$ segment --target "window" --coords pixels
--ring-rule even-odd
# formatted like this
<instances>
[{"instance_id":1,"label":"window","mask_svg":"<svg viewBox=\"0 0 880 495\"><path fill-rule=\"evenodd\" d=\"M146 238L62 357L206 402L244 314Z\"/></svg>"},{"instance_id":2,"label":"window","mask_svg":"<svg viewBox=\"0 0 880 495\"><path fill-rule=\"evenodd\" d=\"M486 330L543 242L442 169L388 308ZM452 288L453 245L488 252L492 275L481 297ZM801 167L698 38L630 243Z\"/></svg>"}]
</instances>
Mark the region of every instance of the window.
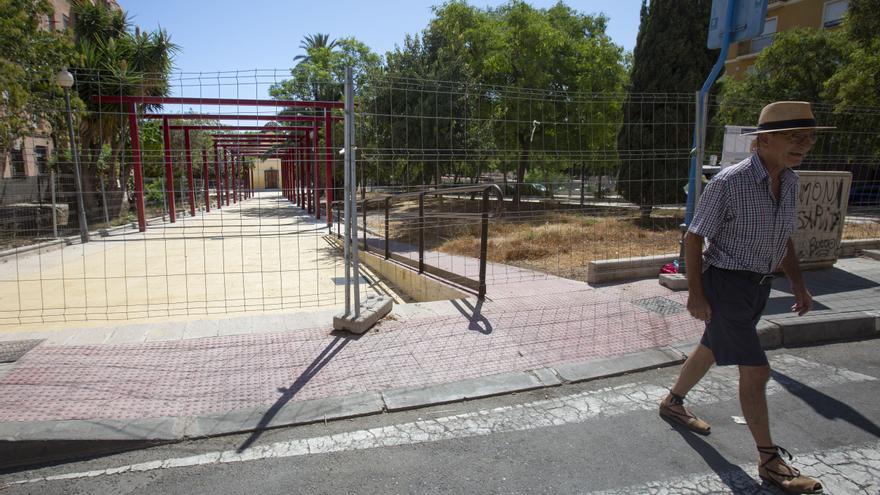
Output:
<instances>
[{"instance_id":1,"label":"window","mask_svg":"<svg viewBox=\"0 0 880 495\"><path fill-rule=\"evenodd\" d=\"M36 169L35 172L38 175L43 173L47 170L48 160L47 146L35 146L34 150L35 164Z\"/></svg>"},{"instance_id":2,"label":"window","mask_svg":"<svg viewBox=\"0 0 880 495\"><path fill-rule=\"evenodd\" d=\"M777 17L776 17L766 19L764 29L761 35L751 40L750 45L750 53L758 53L766 47L770 45L777 28Z\"/></svg>"},{"instance_id":3,"label":"window","mask_svg":"<svg viewBox=\"0 0 880 495\"><path fill-rule=\"evenodd\" d=\"M25 171L25 165L24 160L23 153L21 149L13 149L11 155L10 168L11 166L11 178L22 178L26 176Z\"/></svg>"},{"instance_id":4,"label":"window","mask_svg":"<svg viewBox=\"0 0 880 495\"><path fill-rule=\"evenodd\" d=\"M70 19L68 15L66 15L62 14L62 28L65 32L69 29L70 25Z\"/></svg>"},{"instance_id":5,"label":"window","mask_svg":"<svg viewBox=\"0 0 880 495\"><path fill-rule=\"evenodd\" d=\"M848 8L848 0L835 0L833 1L829 1L825 3L823 13L823 27L827 28L836 26L842 23L844 15Z\"/></svg>"}]
</instances>

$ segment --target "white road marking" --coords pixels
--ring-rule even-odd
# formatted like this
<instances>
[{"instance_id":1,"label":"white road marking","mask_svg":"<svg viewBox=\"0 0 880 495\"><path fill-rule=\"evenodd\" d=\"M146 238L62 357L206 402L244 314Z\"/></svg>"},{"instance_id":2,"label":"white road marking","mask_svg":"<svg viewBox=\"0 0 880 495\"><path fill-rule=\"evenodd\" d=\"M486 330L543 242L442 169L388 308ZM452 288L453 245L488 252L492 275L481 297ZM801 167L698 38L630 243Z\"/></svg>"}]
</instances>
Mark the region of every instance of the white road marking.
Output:
<instances>
[{"instance_id":1,"label":"white road marking","mask_svg":"<svg viewBox=\"0 0 880 495\"><path fill-rule=\"evenodd\" d=\"M877 495L880 491L880 442L867 445L797 455L791 463L805 474L817 480L823 485L824 493ZM596 495L663 494L671 493L684 494L703 494L707 493L720 494L733 493L739 495L762 494L780 494L780 490L772 489L759 482L756 465L752 463L736 466L721 472L701 473L690 476L676 477L623 488L591 493Z\"/></svg>"},{"instance_id":2,"label":"white road marking","mask_svg":"<svg viewBox=\"0 0 880 495\"><path fill-rule=\"evenodd\" d=\"M479 436L502 432L521 431L550 426L584 422L595 417L608 417L643 410L654 410L668 389L648 383L633 383L546 400L394 425L254 446L242 452L232 450L133 464L114 468L31 478L9 483L19 484L72 479L221 463L228 463L405 445ZM777 394L786 388L809 387L813 388L853 382L876 381L874 377L783 354L771 358L773 369L785 376L777 378L787 383L784 387L774 380L768 386L767 395ZM733 367L712 369L688 396L689 404L709 404L737 398L736 371Z\"/></svg>"}]
</instances>

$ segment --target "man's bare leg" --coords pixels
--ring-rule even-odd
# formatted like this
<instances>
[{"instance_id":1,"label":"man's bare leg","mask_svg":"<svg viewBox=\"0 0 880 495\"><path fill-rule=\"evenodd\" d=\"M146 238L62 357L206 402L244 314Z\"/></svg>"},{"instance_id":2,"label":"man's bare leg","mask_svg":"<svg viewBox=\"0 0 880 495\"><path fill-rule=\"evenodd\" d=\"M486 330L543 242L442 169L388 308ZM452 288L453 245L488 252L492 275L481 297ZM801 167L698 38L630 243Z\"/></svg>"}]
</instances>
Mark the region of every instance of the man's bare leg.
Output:
<instances>
[{"instance_id":1,"label":"man's bare leg","mask_svg":"<svg viewBox=\"0 0 880 495\"><path fill-rule=\"evenodd\" d=\"M675 384L671 390L671 394L667 395L661 402L661 406L666 408L687 417L694 417L683 405L674 403L672 394L683 398L703 377L715 362L713 353L709 348L701 344L699 344L687 359L682 367L680 374Z\"/></svg>"},{"instance_id":2,"label":"man's bare leg","mask_svg":"<svg viewBox=\"0 0 880 495\"><path fill-rule=\"evenodd\" d=\"M702 344L699 344L687 359L683 365L679 376L675 384L671 390L672 393L683 397L699 382L715 362L713 353L710 349Z\"/></svg>"},{"instance_id":3,"label":"man's bare leg","mask_svg":"<svg viewBox=\"0 0 880 495\"><path fill-rule=\"evenodd\" d=\"M772 440L769 425L769 416L766 397L766 385L769 379L771 371L770 366L740 366L740 399L742 411L759 452L759 467L768 470L763 472L759 468L759 473L762 477L767 476L786 492L801 493L816 493L822 490L821 483L811 478L802 475L796 470L788 465L777 450Z\"/></svg>"}]
</instances>

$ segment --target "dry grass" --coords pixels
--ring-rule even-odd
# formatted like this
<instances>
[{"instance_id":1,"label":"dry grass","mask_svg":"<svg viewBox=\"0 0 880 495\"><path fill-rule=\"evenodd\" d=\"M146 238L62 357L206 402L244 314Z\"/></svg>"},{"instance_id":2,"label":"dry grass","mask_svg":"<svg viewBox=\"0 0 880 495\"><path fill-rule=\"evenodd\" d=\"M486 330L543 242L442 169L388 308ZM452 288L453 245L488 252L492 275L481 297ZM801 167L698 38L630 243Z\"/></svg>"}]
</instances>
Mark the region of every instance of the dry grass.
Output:
<instances>
[{"instance_id":1,"label":"dry grass","mask_svg":"<svg viewBox=\"0 0 880 495\"><path fill-rule=\"evenodd\" d=\"M843 239L865 239L880 238L880 223L874 222L872 223L860 223L858 224L848 223L844 225Z\"/></svg>"},{"instance_id":2,"label":"dry grass","mask_svg":"<svg viewBox=\"0 0 880 495\"><path fill-rule=\"evenodd\" d=\"M490 225L488 253L490 261L533 269L561 276L585 280L588 261L674 253L679 250L679 227L682 217L653 217L647 220L636 217L597 217L555 212L539 213L531 212L527 218L506 217L494 219ZM426 236L426 249L479 258L480 236L478 220L453 220L441 218L433 222L429 220ZM417 243L417 231L415 218L391 223L391 235L393 239L413 245ZM848 239L880 238L880 223L846 224L843 238ZM384 228L384 222L377 217L375 225L371 218L371 226L378 230Z\"/></svg>"}]
</instances>

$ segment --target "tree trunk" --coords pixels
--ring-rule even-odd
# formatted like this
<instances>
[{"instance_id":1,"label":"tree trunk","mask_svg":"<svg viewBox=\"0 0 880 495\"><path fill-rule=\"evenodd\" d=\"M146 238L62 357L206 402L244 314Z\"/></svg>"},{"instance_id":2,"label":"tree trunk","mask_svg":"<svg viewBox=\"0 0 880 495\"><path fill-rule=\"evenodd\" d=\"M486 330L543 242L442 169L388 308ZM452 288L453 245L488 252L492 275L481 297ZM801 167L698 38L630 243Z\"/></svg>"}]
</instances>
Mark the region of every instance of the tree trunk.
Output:
<instances>
[{"instance_id":1,"label":"tree trunk","mask_svg":"<svg viewBox=\"0 0 880 495\"><path fill-rule=\"evenodd\" d=\"M581 162L580 171L580 206L584 206L585 202L585 165Z\"/></svg>"},{"instance_id":2,"label":"tree trunk","mask_svg":"<svg viewBox=\"0 0 880 495\"><path fill-rule=\"evenodd\" d=\"M521 195L521 187L524 182L524 178L527 168L529 159L530 145L529 134L527 133L520 136L521 150L520 159L517 166L517 171L516 184L514 192L514 210L519 210Z\"/></svg>"}]
</instances>

